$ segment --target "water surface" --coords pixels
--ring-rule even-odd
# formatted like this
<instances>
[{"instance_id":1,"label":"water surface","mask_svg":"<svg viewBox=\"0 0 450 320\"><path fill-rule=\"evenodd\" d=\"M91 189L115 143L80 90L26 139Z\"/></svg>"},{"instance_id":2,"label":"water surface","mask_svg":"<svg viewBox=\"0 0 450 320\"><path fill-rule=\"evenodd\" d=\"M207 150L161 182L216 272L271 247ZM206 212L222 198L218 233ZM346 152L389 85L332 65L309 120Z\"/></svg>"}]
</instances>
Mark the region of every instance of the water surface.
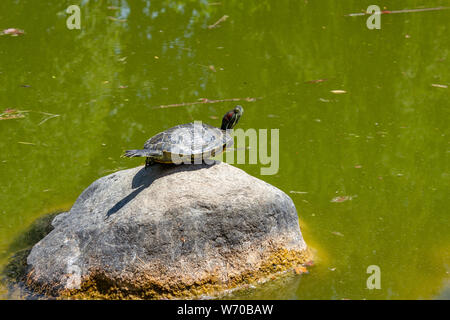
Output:
<instances>
[{"instance_id":1,"label":"water surface","mask_svg":"<svg viewBox=\"0 0 450 320\"><path fill-rule=\"evenodd\" d=\"M381 30L368 30L365 16L349 17L345 14L362 12L374 1L268 1L264 0L240 1L81 1L81 30L67 30L67 3L61 1L3 0L0 4L0 29L19 28L26 32L18 37L0 36L0 112L6 109L22 110L23 119L0 120L0 267L4 267L11 255L26 244L16 241L33 221L46 213L69 208L84 189L97 178L113 172L143 164L143 160L121 158L124 149L140 147L148 137L177 124L198 120L219 126L221 117L235 102L208 103L166 108L157 106L197 102L201 99L234 99L259 98L254 101L240 100L245 109L239 128L280 129L280 167L276 175L260 175L262 165L234 164L239 168L274 185L289 194L295 202L305 240L317 253L316 264L307 274L242 293L242 298L309 299L428 299L448 297L449 248L448 213L449 176L449 32L450 10L381 15ZM391 3L387 10L398 10L449 5L447 1L410 1ZM378 265L381 270L381 290L367 290L368 265ZM229 17L214 28L207 28L225 15ZM346 91L337 95L333 90ZM336 198L347 201L332 202Z\"/></svg>"}]
</instances>

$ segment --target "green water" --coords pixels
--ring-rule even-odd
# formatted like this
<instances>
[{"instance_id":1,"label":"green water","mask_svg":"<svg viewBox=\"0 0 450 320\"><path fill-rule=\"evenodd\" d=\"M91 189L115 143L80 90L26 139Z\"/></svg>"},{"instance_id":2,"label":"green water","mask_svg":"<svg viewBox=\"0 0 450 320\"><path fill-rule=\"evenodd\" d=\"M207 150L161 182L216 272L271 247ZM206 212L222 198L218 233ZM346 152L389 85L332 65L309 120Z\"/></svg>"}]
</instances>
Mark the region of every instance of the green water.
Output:
<instances>
[{"instance_id":1,"label":"green water","mask_svg":"<svg viewBox=\"0 0 450 320\"><path fill-rule=\"evenodd\" d=\"M0 120L0 267L4 267L13 253L23 247L18 239L31 223L43 214L70 207L82 191L97 178L118 170L142 165L142 159L120 158L124 149L140 147L148 137L173 125L198 120L219 126L221 117L235 102L208 103L166 108L154 108L161 105L197 102L201 99L261 98L255 101L239 101L245 109L239 128L279 129L280 162L278 174L260 176L261 165L235 164L245 171L270 183L289 194L295 202L305 240L316 252L316 263L308 273L287 281L275 282L243 294L243 298L318 299L420 299L448 298L450 252L449 225L449 88L450 10L381 15L381 30L368 30L365 16L348 17L344 15L363 11L375 1L265 1L143 1L67 1L1 0L0 5L0 30L17 27L26 33L16 37L0 36L0 113L7 108L26 111L20 119ZM390 10L446 6L448 1L411 1L378 3ZM81 4L81 30L67 30L65 9L71 4ZM381 289L368 290L366 268L375 264L381 269ZM225 15L229 17L214 28L207 28ZM345 202L332 202L333 197L349 196ZM347 93L335 94L331 90L342 90Z\"/></svg>"}]
</instances>

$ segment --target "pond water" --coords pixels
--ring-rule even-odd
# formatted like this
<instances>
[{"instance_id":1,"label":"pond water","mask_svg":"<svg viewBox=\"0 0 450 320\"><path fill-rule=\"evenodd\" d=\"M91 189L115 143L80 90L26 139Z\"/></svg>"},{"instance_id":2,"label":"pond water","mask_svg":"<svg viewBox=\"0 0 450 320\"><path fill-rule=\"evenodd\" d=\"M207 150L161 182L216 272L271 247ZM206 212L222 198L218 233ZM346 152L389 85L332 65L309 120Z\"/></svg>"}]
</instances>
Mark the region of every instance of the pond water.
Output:
<instances>
[{"instance_id":1,"label":"pond water","mask_svg":"<svg viewBox=\"0 0 450 320\"><path fill-rule=\"evenodd\" d=\"M367 16L346 16L364 11L375 1L277 1L259 0L147 1L143 0L75 1L81 4L81 30L69 30L66 25L68 3L63 1L1 0L0 5L0 30L17 27L26 34L0 36L0 111L4 118L13 115L21 118L0 120L0 268L4 267L15 252L27 246L22 233L39 217L57 210L68 210L80 193L93 181L115 171L143 164L143 159L122 159L123 150L140 147L147 138L174 125L199 120L219 127L223 113L239 102L246 110L238 125L242 129L279 129L279 169L273 175L261 175L262 164L233 164L247 172L279 188L291 196L296 206L305 240L316 252L315 265L305 274L286 281L277 281L241 294L241 298L286 299L425 299L448 298L450 252L449 225L449 81L450 10L418 11L381 15L381 29L367 29ZM410 1L391 3L385 10L432 8L448 5L448 1ZM367 289L367 267L377 265L381 274L381 289ZM3 297L8 297L6 286L0 290Z\"/></svg>"}]
</instances>

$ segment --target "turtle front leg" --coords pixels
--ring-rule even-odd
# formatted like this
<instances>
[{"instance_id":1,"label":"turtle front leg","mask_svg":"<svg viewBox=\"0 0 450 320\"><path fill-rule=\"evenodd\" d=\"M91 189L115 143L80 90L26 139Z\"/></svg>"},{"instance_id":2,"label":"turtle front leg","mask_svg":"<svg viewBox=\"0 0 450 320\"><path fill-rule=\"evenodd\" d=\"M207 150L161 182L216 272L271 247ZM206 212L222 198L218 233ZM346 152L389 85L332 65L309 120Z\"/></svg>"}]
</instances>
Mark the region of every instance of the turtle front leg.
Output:
<instances>
[{"instance_id":1,"label":"turtle front leg","mask_svg":"<svg viewBox=\"0 0 450 320\"><path fill-rule=\"evenodd\" d=\"M151 157L147 157L146 159L145 168L146 169L152 165L153 163L154 165L154 161Z\"/></svg>"}]
</instances>

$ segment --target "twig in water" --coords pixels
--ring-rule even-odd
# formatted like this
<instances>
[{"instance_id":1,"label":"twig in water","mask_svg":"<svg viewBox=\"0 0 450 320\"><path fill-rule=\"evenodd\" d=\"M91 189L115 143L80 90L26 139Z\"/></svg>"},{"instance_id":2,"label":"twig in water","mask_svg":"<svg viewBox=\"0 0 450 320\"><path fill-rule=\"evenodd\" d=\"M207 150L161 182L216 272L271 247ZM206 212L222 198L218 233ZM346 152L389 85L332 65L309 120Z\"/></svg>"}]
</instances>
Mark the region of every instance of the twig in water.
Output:
<instances>
[{"instance_id":1,"label":"twig in water","mask_svg":"<svg viewBox=\"0 0 450 320\"><path fill-rule=\"evenodd\" d=\"M53 118L61 116L59 114L55 114L39 111L25 110L7 109L0 113L0 120L5 120L23 118L26 116L24 114L32 112L42 114L46 116L38 125L40 125Z\"/></svg>"},{"instance_id":2,"label":"twig in water","mask_svg":"<svg viewBox=\"0 0 450 320\"><path fill-rule=\"evenodd\" d=\"M204 98L200 99L200 101L194 102L183 103L175 104L163 105L152 107L153 109L164 108L178 107L195 105L199 104L214 103L231 102L242 101L253 102L257 100L262 99L261 97L256 98L252 98L249 97L245 98L233 98L229 99L211 100Z\"/></svg>"},{"instance_id":3,"label":"twig in water","mask_svg":"<svg viewBox=\"0 0 450 320\"><path fill-rule=\"evenodd\" d=\"M380 14L387 14L404 13L421 12L430 11L434 11L441 10L450 9L450 7L437 7L433 8L427 8L413 9L397 10L393 11L385 10L380 12ZM370 15L373 13L362 12L360 13L354 13L348 14L345 16L357 16Z\"/></svg>"},{"instance_id":4,"label":"twig in water","mask_svg":"<svg viewBox=\"0 0 450 320\"><path fill-rule=\"evenodd\" d=\"M36 143L28 142L24 142L20 141L17 143L27 145L36 145Z\"/></svg>"},{"instance_id":5,"label":"twig in water","mask_svg":"<svg viewBox=\"0 0 450 320\"><path fill-rule=\"evenodd\" d=\"M220 23L225 21L229 16L227 15L222 16L218 21L217 21L213 24L208 26L209 29L212 29L217 27Z\"/></svg>"},{"instance_id":6,"label":"twig in water","mask_svg":"<svg viewBox=\"0 0 450 320\"><path fill-rule=\"evenodd\" d=\"M46 121L56 117L57 117L61 116L57 114L49 114L44 112L40 112L40 113L48 115L48 116L41 121L38 125L41 125L46 122Z\"/></svg>"},{"instance_id":7,"label":"twig in water","mask_svg":"<svg viewBox=\"0 0 450 320\"><path fill-rule=\"evenodd\" d=\"M126 19L122 19L110 16L107 16L107 18L113 21L121 22L125 22L128 20Z\"/></svg>"}]
</instances>

